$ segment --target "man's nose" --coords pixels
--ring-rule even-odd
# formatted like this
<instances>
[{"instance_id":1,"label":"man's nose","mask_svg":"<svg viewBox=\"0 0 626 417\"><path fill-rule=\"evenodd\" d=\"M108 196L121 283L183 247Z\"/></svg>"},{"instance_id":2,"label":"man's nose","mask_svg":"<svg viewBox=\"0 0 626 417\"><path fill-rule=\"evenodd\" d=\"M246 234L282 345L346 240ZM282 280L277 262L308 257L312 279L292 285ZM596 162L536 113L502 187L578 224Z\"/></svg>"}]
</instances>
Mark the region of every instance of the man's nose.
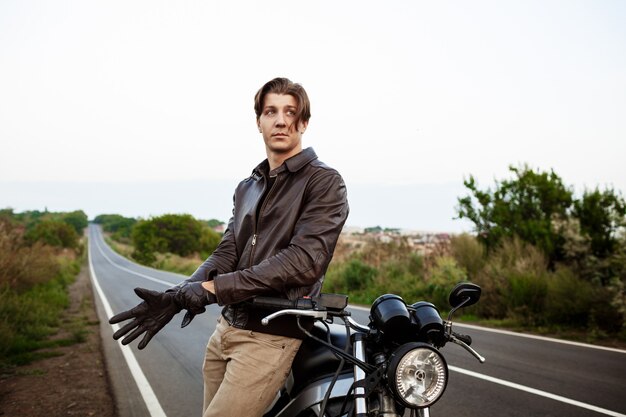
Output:
<instances>
[{"instance_id":1,"label":"man's nose","mask_svg":"<svg viewBox=\"0 0 626 417\"><path fill-rule=\"evenodd\" d=\"M284 126L286 124L285 122L285 118L283 113L278 111L276 119L276 124L280 126Z\"/></svg>"}]
</instances>

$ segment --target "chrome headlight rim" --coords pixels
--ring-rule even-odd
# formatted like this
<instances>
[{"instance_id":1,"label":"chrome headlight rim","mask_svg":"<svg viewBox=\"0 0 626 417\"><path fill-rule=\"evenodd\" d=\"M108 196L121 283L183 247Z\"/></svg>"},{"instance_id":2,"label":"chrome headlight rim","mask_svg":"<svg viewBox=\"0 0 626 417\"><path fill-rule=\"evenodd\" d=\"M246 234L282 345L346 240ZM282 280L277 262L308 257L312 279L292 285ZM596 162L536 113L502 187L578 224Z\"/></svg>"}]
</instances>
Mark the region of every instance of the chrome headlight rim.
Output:
<instances>
[{"instance_id":1,"label":"chrome headlight rim","mask_svg":"<svg viewBox=\"0 0 626 417\"><path fill-rule=\"evenodd\" d=\"M418 342L403 344L395 351L391 355L388 363L387 374L387 384L396 399L404 406L408 408L415 409L430 407L438 401L442 396L447 386L449 370L444 357L439 351L429 344ZM436 391L436 395L427 401L423 401L419 404L410 401L401 393L401 389L398 385L398 371L403 369L398 369L404 361L409 359L409 355L419 353L433 354L432 358L436 363L438 379Z\"/></svg>"}]
</instances>

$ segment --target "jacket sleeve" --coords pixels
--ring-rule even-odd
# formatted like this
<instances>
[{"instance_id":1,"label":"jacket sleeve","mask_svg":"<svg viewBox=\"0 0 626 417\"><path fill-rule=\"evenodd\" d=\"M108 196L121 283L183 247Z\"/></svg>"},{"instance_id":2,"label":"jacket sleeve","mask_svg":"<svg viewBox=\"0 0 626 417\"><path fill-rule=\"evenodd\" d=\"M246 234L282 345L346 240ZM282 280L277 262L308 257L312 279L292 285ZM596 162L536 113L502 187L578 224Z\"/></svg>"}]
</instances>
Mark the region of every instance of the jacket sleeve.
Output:
<instances>
[{"instance_id":1,"label":"jacket sleeve","mask_svg":"<svg viewBox=\"0 0 626 417\"><path fill-rule=\"evenodd\" d=\"M287 294L290 288L299 287L313 287L325 272L332 257L338 239L349 212L346 188L342 177L335 170L328 170L312 178L307 185L307 196L300 215L296 223L289 245L272 256L249 268L217 275L214 279L218 304L225 305L240 302L257 295L266 294Z\"/></svg>"},{"instance_id":2,"label":"jacket sleeve","mask_svg":"<svg viewBox=\"0 0 626 417\"><path fill-rule=\"evenodd\" d=\"M212 280L216 275L235 270L239 258L237 251L235 239L233 231L233 218L231 218L227 228L218 246L215 250L197 269L185 282L205 281Z\"/></svg>"}]
</instances>

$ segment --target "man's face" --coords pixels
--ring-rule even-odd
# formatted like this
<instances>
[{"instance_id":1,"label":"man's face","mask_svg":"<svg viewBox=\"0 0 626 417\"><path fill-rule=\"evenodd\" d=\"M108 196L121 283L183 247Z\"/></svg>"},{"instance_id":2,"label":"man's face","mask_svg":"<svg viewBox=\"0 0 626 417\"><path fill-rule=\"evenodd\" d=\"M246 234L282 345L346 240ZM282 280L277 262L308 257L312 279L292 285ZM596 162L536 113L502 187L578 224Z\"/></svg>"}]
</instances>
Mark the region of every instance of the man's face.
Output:
<instances>
[{"instance_id":1,"label":"man's face","mask_svg":"<svg viewBox=\"0 0 626 417\"><path fill-rule=\"evenodd\" d=\"M302 149L301 139L302 133L306 128L307 122L299 122L297 127L295 122L297 111L297 101L293 96L271 93L264 96L263 110L257 122L259 128L262 134L268 154L278 154L285 159L299 153Z\"/></svg>"}]
</instances>

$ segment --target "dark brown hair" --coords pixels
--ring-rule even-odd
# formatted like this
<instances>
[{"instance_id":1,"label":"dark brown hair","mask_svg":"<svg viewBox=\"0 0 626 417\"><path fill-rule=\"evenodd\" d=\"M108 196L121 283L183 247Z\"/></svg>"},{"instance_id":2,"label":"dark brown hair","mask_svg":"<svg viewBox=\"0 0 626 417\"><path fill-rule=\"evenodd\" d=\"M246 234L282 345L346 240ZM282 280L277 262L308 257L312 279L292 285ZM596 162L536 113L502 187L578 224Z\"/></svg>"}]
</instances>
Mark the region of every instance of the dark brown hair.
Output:
<instances>
[{"instance_id":1,"label":"dark brown hair","mask_svg":"<svg viewBox=\"0 0 626 417\"><path fill-rule=\"evenodd\" d=\"M293 96L297 102L297 112L295 122L296 127L300 121L304 122L308 122L310 118L310 102L307 94L304 88L300 84L295 83L288 79L279 77L268 82L262 87L257 92L254 99L254 107L257 119L258 120L262 114L264 101L266 95L272 93Z\"/></svg>"}]
</instances>

